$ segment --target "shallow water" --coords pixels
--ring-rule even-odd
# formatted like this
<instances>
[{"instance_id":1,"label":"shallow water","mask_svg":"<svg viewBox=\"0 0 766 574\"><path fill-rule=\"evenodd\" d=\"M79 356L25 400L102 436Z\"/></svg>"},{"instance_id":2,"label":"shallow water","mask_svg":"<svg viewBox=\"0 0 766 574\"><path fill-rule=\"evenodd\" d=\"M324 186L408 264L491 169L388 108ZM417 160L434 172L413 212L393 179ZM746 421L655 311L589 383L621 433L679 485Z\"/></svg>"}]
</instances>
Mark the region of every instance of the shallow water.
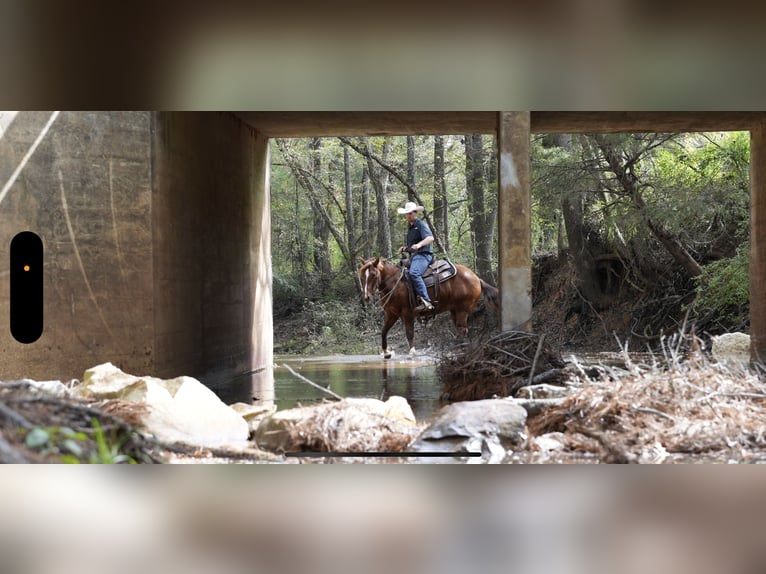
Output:
<instances>
[{"instance_id":1,"label":"shallow water","mask_svg":"<svg viewBox=\"0 0 766 574\"><path fill-rule=\"evenodd\" d=\"M333 398L301 380L281 365L287 364L298 373L312 381L344 397L362 397L386 400L393 395L403 396L407 399L416 417L420 421L430 418L440 407L439 395L441 386L436 373L435 359L427 356L399 356L386 360L377 355L340 355L323 357L279 356L275 358L274 380L276 404L280 410L294 407L298 404L306 405Z\"/></svg>"}]
</instances>

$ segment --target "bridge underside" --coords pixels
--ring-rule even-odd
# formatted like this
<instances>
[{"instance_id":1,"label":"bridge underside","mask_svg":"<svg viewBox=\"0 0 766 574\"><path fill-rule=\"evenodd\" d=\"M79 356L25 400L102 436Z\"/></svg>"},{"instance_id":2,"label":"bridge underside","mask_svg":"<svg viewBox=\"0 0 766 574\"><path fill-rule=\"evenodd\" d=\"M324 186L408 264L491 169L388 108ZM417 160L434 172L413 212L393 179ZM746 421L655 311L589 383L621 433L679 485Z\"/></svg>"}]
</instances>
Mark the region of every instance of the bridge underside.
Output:
<instances>
[{"instance_id":1,"label":"bridge underside","mask_svg":"<svg viewBox=\"0 0 766 574\"><path fill-rule=\"evenodd\" d=\"M268 138L275 137L490 133L498 135L499 171L499 267L503 329L528 328L531 309L529 142L530 133L751 130L751 331L754 357L766 357L766 248L766 138L762 113L730 112L499 112L63 112L55 117L49 112L20 112L0 135L0 184L8 189L0 199L0 257L7 261L10 238L21 229L32 229L41 234L45 247L45 332L38 342L25 346L15 342L6 330L0 334L0 378L75 378L92 365L109 360L128 371L161 376L194 375L215 389L241 376L241 399L251 396L250 373L259 371L253 393L268 399L273 350L272 333ZM0 313L8 317L8 275L0 276Z\"/></svg>"}]
</instances>

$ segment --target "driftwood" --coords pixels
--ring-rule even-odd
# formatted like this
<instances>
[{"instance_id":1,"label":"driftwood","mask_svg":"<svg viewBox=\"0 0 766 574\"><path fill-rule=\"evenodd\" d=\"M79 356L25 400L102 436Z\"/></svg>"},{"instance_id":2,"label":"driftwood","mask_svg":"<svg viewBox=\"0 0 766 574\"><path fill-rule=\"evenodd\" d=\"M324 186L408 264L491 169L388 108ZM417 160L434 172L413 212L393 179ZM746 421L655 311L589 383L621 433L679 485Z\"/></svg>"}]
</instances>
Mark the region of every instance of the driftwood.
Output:
<instances>
[{"instance_id":1,"label":"driftwood","mask_svg":"<svg viewBox=\"0 0 766 574\"><path fill-rule=\"evenodd\" d=\"M546 382L554 384L559 383L567 377L564 371L565 364L558 351L546 343L544 335L515 331L508 331L482 341L463 344L442 359L438 367L439 374L443 382L442 398L451 401L477 400L487 398L513 396L521 387ZM538 370L542 371L538 376L534 375Z\"/></svg>"},{"instance_id":2,"label":"driftwood","mask_svg":"<svg viewBox=\"0 0 766 574\"><path fill-rule=\"evenodd\" d=\"M702 355L686 361L674 361L668 364L630 364L628 371L604 367L607 373L599 380L587 380L580 388L573 388L570 396L528 418L527 427L531 439L557 432L564 447L553 455L539 453L528 458L526 462L550 462L550 456L580 462L590 460L611 463L650 463L698 460L701 455L712 461L752 462L766 460L766 428L762 425L766 414L766 388L758 374L744 365L733 366L708 362Z\"/></svg>"},{"instance_id":3,"label":"driftwood","mask_svg":"<svg viewBox=\"0 0 766 574\"><path fill-rule=\"evenodd\" d=\"M292 374L300 380L321 391L326 393L335 398L339 400L343 400L343 397L334 392L329 389L322 386L312 381L306 377L298 373L286 363L282 365L284 367Z\"/></svg>"}]
</instances>

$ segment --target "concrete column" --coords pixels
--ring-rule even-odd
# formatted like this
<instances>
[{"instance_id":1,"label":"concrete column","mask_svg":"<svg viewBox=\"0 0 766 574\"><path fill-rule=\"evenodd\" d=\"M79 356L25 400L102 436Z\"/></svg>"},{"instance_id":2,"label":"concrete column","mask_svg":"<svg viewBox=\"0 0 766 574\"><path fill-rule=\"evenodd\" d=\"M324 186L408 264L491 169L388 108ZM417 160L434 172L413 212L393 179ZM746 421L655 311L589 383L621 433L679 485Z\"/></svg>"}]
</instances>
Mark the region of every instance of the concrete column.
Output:
<instances>
[{"instance_id":1,"label":"concrete column","mask_svg":"<svg viewBox=\"0 0 766 574\"><path fill-rule=\"evenodd\" d=\"M755 361L766 361L766 126L760 121L751 131L750 150L750 192L751 202L750 217L750 264L749 268L751 356Z\"/></svg>"},{"instance_id":2,"label":"concrete column","mask_svg":"<svg viewBox=\"0 0 766 574\"><path fill-rule=\"evenodd\" d=\"M250 240L250 281L252 297L252 369L253 373L252 394L259 401L269 403L274 400L273 357L272 275L271 252L270 170L269 139L257 134L254 149L254 192L252 200L252 230Z\"/></svg>"},{"instance_id":3,"label":"concrete column","mask_svg":"<svg viewBox=\"0 0 766 574\"><path fill-rule=\"evenodd\" d=\"M499 182L498 211L499 282L501 305L501 327L503 331L514 330L530 331L532 306L531 291L531 212L529 144L530 140L530 112L499 112L497 129Z\"/></svg>"}]
</instances>

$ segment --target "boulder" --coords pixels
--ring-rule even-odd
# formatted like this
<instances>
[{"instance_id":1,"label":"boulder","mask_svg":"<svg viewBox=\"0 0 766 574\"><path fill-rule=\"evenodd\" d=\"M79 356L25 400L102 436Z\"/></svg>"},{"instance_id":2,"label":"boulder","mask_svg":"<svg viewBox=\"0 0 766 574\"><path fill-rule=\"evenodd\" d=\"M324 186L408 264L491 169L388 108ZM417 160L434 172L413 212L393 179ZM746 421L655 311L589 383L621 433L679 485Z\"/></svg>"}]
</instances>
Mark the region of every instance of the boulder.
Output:
<instances>
[{"instance_id":1,"label":"boulder","mask_svg":"<svg viewBox=\"0 0 766 574\"><path fill-rule=\"evenodd\" d=\"M738 363L750 361L750 335L739 332L735 332L712 337L711 353L716 360L720 362L729 362Z\"/></svg>"},{"instance_id":2,"label":"boulder","mask_svg":"<svg viewBox=\"0 0 766 574\"><path fill-rule=\"evenodd\" d=\"M246 420L219 399L215 393L194 378L183 376L166 380L148 376L136 376L125 373L109 362L87 370L81 383L72 389L72 395L92 400L117 399L145 404L147 408L141 419L141 427L166 442L180 442L209 447L246 447L249 432Z\"/></svg>"},{"instance_id":3,"label":"boulder","mask_svg":"<svg viewBox=\"0 0 766 574\"><path fill-rule=\"evenodd\" d=\"M433 423L423 431L417 439L407 449L414 452L481 452L483 462L499 462L504 458L506 450L520 445L526 440L525 429L527 411L522 407L508 400L500 399L488 399L484 400L454 403L443 408ZM435 459L440 462L448 459Z\"/></svg>"}]
</instances>

